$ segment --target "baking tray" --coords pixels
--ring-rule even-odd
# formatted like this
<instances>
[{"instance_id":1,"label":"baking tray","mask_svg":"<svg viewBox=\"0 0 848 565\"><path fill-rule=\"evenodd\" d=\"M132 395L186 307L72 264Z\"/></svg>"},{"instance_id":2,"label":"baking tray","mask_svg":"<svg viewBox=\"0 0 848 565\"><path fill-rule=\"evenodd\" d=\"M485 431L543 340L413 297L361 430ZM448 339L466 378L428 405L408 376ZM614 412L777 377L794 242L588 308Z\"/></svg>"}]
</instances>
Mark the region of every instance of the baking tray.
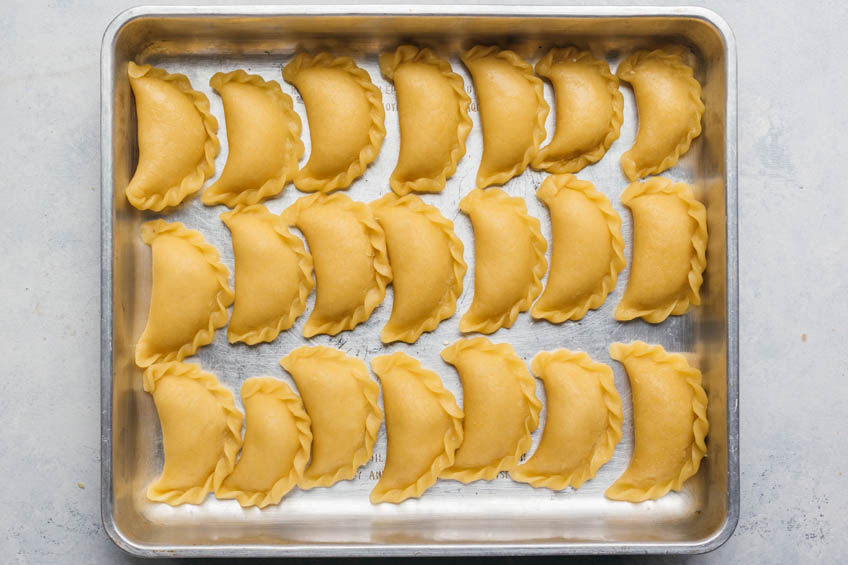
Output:
<instances>
[{"instance_id":1,"label":"baking tray","mask_svg":"<svg viewBox=\"0 0 848 565\"><path fill-rule=\"evenodd\" d=\"M449 6L143 7L124 12L107 27L102 48L102 512L105 529L119 547L143 556L284 556L695 553L717 548L733 533L739 512L736 95L736 58L733 35L719 15L698 8ZM613 68L633 50L671 42L690 48L706 106L702 135L667 176L692 183L707 208L710 237L702 307L658 325L614 322L612 314L629 277L626 269L603 306L578 322L553 325L521 315L513 328L496 332L491 340L511 343L526 362L538 351L565 347L583 351L613 367L625 414L624 436L609 463L577 491L555 492L513 482L505 476L468 485L441 480L419 500L372 506L367 496L384 464L385 430L381 430L372 461L362 467L356 480L306 492L294 490L276 508L248 509L209 497L203 505L172 507L147 501L143 492L161 469L161 440L155 408L132 361L133 346L145 323L150 290L150 253L139 237L140 224L159 215L131 209L123 194L137 158L134 106L124 66L130 59L187 74L195 88L206 93L220 124L221 151L215 167L219 174L228 154L221 101L207 84L213 73L241 68L281 82L304 122L303 139L309 152L309 134L303 105L294 88L281 80L280 71L296 49L329 50L354 56L384 94L387 135L378 159L346 193L365 202L386 193L400 143L393 86L380 75L376 54L404 42L433 47L449 58L474 98L472 81L456 55L478 42L511 48L533 63L551 46L575 44L605 55ZM711 425L707 458L683 490L656 501L633 504L605 500L602 492L627 466L633 447L630 387L622 367L607 357L610 342L640 339L688 354L703 371ZM291 381L277 363L290 350L305 343L330 345L367 361L376 354L405 350L442 375L446 386L462 399L457 373L439 358L441 348L458 338L458 314L412 345L382 346L377 335L391 312L392 291L366 324L335 337L319 336L306 341L300 334L306 315L273 343L252 347L227 344L224 330L192 360L215 373L237 394L243 379L265 374ZM459 197L472 189L482 144L477 106L471 106L474 126L467 143L467 153L442 194L422 196L454 221L470 268L457 312L467 309L473 294L473 238L469 220L457 211ZM630 265L631 217L618 198L627 183L619 168L619 156L633 143L637 122L632 91L622 84L625 118L620 137L602 161L578 173L610 198L622 218ZM232 271L233 261L229 234L218 218L224 207L207 208L196 198L165 217L201 231ZM522 195L550 241L550 217L533 194L545 175L529 170L503 187L511 195ZM290 186L267 206L276 213L304 194ZM545 424L543 410L534 448ZM547 123L549 139L553 129L553 111ZM554 102L549 84L545 84L547 101Z\"/></svg>"}]
</instances>

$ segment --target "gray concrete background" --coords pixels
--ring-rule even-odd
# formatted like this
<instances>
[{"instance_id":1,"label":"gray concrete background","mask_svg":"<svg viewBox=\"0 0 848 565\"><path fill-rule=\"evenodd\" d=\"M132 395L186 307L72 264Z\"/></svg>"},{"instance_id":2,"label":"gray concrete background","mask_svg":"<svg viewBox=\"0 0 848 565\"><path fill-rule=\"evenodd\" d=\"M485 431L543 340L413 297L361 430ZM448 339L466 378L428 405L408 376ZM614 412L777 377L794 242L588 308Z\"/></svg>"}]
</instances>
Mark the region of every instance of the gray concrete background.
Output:
<instances>
[{"instance_id":1,"label":"gray concrete background","mask_svg":"<svg viewBox=\"0 0 848 565\"><path fill-rule=\"evenodd\" d=\"M735 536L717 552L688 559L697 563L833 561L848 554L848 479L848 433L843 429L848 409L848 364L845 356L848 310L845 258L848 253L848 119L845 112L848 5L840 2L718 2L702 3L723 15L736 33L739 56L739 190L740 210L742 514ZM99 55L101 34L112 17L134 2L97 0L35 1L5 0L0 7L0 330L0 475L0 554L3 562L133 562L107 539L99 522Z\"/></svg>"}]
</instances>

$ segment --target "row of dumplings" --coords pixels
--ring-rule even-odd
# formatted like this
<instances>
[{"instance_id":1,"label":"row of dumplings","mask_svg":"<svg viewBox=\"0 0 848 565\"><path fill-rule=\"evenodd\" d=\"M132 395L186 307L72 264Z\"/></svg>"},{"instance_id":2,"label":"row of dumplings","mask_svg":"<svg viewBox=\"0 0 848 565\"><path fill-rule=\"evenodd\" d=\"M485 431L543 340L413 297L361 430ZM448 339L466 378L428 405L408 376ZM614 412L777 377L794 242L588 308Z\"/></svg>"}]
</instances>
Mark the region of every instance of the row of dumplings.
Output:
<instances>
[{"instance_id":1,"label":"row of dumplings","mask_svg":"<svg viewBox=\"0 0 848 565\"><path fill-rule=\"evenodd\" d=\"M251 344L272 341L304 312L315 274L317 285L315 306L303 329L303 335L337 334L363 323L384 299L386 286L393 283L394 297L391 315L381 334L382 342L412 342L454 314L466 271L463 245L453 230L453 223L417 196L388 194L369 204L351 200L347 195L318 193L298 199L278 217L261 205L241 206L220 216L232 234L235 263L235 293L229 288L229 272L199 232L159 219L142 225L142 239L153 248L153 283L148 322L135 350L138 366L182 359L212 341L216 329L227 324L229 304L235 303L228 329L229 341ZM607 198L589 183L567 174L544 179L536 195L550 210L553 227L553 253L547 285L542 293L542 278L547 271L546 248L539 221L528 214L523 200L496 189L475 189L461 200L459 208L470 216L474 232L476 269L473 302L458 324L461 332L491 333L513 325L519 313L531 308L532 317L557 323L581 319L589 309L599 308L613 288L625 263L620 219ZM634 214L634 258L629 283L614 315L621 321L641 317L655 324L700 302L699 291L706 262L706 214L689 186L657 176L628 186L621 198ZM295 226L305 235L311 254L288 227Z\"/></svg>"},{"instance_id":2,"label":"row of dumplings","mask_svg":"<svg viewBox=\"0 0 848 565\"><path fill-rule=\"evenodd\" d=\"M677 47L635 52L612 74L606 62L576 48L552 48L535 66L536 73L552 82L556 100L556 129L550 143L541 149L549 107L543 96L543 85L529 64L512 51L478 45L461 55L475 85L481 115L483 150L477 176L477 188L504 184L530 166L553 173L573 173L601 159L620 132L623 102L618 78L629 82L635 91L640 123L634 146L621 157L622 170L631 181L666 170L675 164L701 130L700 122L704 111L700 85ZM279 84L239 70L214 75L209 84L223 99L229 154L221 177L202 194L204 204L249 205L277 195L290 180L303 192L326 192L346 188L376 159L386 133L382 95L365 70L357 66L351 58L299 53L282 69L283 78L297 88L305 103L312 147L307 163L298 169L303 150L300 119ZM186 76L130 62L127 70L137 109L139 159L137 169L125 192L130 203L138 209L159 211L177 205L200 188L213 174L218 151L217 124L205 95L193 89ZM461 77L452 71L450 63L429 50L406 45L379 57L381 72L396 85L401 141L398 162L390 178L391 189L398 194L441 191L465 152L465 141L472 126L468 113L470 102Z\"/></svg>"},{"instance_id":3,"label":"row of dumplings","mask_svg":"<svg viewBox=\"0 0 848 565\"><path fill-rule=\"evenodd\" d=\"M622 434L622 403L609 366L594 361L585 353L562 349L536 354L529 367L543 381L547 398L547 418L541 442L524 464L521 457L530 449L542 406L536 395L536 381L510 345L479 338L459 340L442 351L442 358L457 369L463 390L462 410L437 373L422 367L419 361L402 352L374 357L370 365L382 384L387 440L385 466L370 496L371 503L398 502L419 497L440 478L468 482L494 479L504 470L516 481L557 490L580 487L610 460ZM301 396L296 395L285 382L269 377L248 378L240 388L246 419L242 438L242 413L235 407L232 393L197 365L178 362L155 364L144 372L144 389L153 395L163 432L164 468L147 492L149 499L174 505L202 503L210 491L222 499L236 499L244 507L276 504L295 486L306 490L356 478L358 468L369 460L384 416L378 404L379 390L362 361L329 347L298 347L280 361L291 375ZM632 386L635 446L629 467L605 492L609 499L636 502L661 498L695 474L706 451L705 439L709 428L700 370L690 367L682 355L666 353L660 345L612 343L609 356L625 365Z\"/></svg>"}]
</instances>

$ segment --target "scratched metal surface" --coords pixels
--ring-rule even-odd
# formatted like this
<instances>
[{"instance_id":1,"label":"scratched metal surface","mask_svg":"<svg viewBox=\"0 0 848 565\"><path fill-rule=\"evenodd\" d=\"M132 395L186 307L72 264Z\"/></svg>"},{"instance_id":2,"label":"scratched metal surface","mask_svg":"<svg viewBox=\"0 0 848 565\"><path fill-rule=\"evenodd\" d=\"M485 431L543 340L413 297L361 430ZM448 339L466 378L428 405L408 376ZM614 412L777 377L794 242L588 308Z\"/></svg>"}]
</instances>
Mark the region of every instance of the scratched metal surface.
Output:
<instances>
[{"instance_id":1,"label":"scratched metal surface","mask_svg":"<svg viewBox=\"0 0 848 565\"><path fill-rule=\"evenodd\" d=\"M104 517L121 546L141 554L305 555L362 553L376 547L383 554L532 551L595 552L658 550L667 552L696 550L722 535L735 512L731 495L734 437L728 432L726 371L728 324L725 239L724 110L722 75L695 38L670 33L668 37L692 47L696 76L702 81L707 108L703 135L665 176L692 183L709 210L711 237L703 307L653 326L640 321L617 323L612 315L627 283L632 249L632 219L618 197L628 184L619 167L619 156L632 145L638 122L632 91L623 83L624 119L620 137L601 161L577 174L608 196L622 219L628 265L603 306L580 321L555 325L521 314L513 327L488 336L494 342L509 342L526 363L538 352L563 347L584 352L613 368L624 408L624 435L610 462L577 491L552 492L511 481L504 472L495 480L467 485L441 480L419 500L373 506L367 500L384 464L386 437L382 427L371 461L362 467L354 480L307 492L294 489L280 504L260 511L210 497L200 506L155 504L145 499L145 487L159 475L162 463L161 434L152 398L141 390L141 372L132 363L133 345L145 326L150 292L150 253L139 237L140 224L160 216L200 231L230 269L234 269L230 235L218 216L227 208L204 206L197 197L166 215L137 212L126 204L122 191L136 161L134 110L122 66L127 57L187 75L196 89L205 93L219 122L220 153L216 162L216 179L228 157L226 128L221 100L207 84L213 73L240 68L280 83L303 121L304 164L311 148L305 108L295 88L282 80L280 71L296 48L329 49L353 56L382 92L387 134L378 158L345 193L365 203L386 193L399 148L398 114L393 86L380 74L376 54L399 43L390 33L328 39L302 29L277 40L251 43L237 32L201 47L195 36L176 33L173 40L148 42L142 52L123 51L116 40L113 142L113 226L107 235L114 248L111 395L109 403L112 447ZM405 351L439 374L461 404L462 390L455 370L440 359L440 350L460 337L457 320L472 302L474 283L473 233L469 219L458 211L457 202L473 187L482 147L480 120L470 76L458 57L459 50L475 44L477 37L515 49L534 64L556 40L521 36L521 20L517 34L499 38L496 28L479 27L478 37L412 35L416 43L436 47L463 78L472 100L471 115L474 126L466 143L466 154L442 193L421 195L453 222L469 267L455 315L413 344L382 345L378 336L392 309L392 288L367 322L337 336L302 337L301 331L315 301L312 293L303 316L272 343L253 346L228 344L225 328L217 332L214 341L189 360L216 374L234 393L238 406L240 384L250 376L269 375L295 385L278 363L281 357L301 345L328 345L367 361L379 354ZM667 350L683 352L704 371L712 424L709 457L681 492L639 505L605 500L603 492L627 466L633 445L630 387L624 370L607 356L609 343L637 339L663 345ZM581 36L580 43L608 61L612 69L634 49L670 40L642 31L644 36L620 40L598 28ZM534 192L546 175L529 169L503 187L508 194L523 197L530 214L540 220L543 234L550 243L551 219ZM291 185L265 205L276 214L304 195ZM548 82L544 92L552 110L546 124L549 141L554 127L554 98ZM184 31L197 23L190 18L168 23ZM535 450L545 424L545 408L530 451ZM544 403L544 389L538 381L537 393Z\"/></svg>"}]
</instances>

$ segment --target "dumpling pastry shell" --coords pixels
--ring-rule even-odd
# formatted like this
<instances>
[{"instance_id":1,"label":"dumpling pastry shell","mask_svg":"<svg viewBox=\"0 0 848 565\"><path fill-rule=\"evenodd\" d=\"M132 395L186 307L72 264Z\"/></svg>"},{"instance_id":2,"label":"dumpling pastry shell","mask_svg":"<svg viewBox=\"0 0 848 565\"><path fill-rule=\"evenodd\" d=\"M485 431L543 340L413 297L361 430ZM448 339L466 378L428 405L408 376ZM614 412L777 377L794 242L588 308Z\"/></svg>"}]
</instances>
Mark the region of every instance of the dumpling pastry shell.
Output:
<instances>
[{"instance_id":1,"label":"dumpling pastry shell","mask_svg":"<svg viewBox=\"0 0 848 565\"><path fill-rule=\"evenodd\" d=\"M141 232L142 240L152 248L152 289L147 324L136 346L135 353L136 364L141 367L168 361L178 361L195 353L198 348L212 342L216 329L225 326L228 316L227 308L233 303L234 295L228 284L229 270L220 262L217 250L206 242L198 231L186 229L180 222L169 223L163 220L155 220L142 225Z\"/></svg>"},{"instance_id":2,"label":"dumpling pastry shell","mask_svg":"<svg viewBox=\"0 0 848 565\"><path fill-rule=\"evenodd\" d=\"M623 97L619 90L619 79L611 73L607 62L595 58L588 52L570 48L552 48L535 66L536 73L550 80L553 86L556 102L556 128L551 142L541 149L533 161L532 166L537 169L543 169L553 173L574 173L600 160L619 135L623 117Z\"/></svg>"},{"instance_id":3,"label":"dumpling pastry shell","mask_svg":"<svg viewBox=\"0 0 848 565\"><path fill-rule=\"evenodd\" d=\"M601 466L608 462L622 436L622 401L615 387L613 372L609 366L595 362L585 353L561 349L551 352L541 352L534 357L531 363L532 372L544 382L547 401L547 415L545 427L539 446L527 461L510 472L510 476L517 481L529 483L535 487L545 487L555 490L562 490L568 487L578 488L586 481L594 477Z\"/></svg>"},{"instance_id":4,"label":"dumpling pastry shell","mask_svg":"<svg viewBox=\"0 0 848 565\"><path fill-rule=\"evenodd\" d=\"M358 177L364 173L368 165L376 159L385 136L384 111L381 92L372 82L368 72L358 67L350 57L334 57L328 53L313 55L299 53L282 69L283 78L297 88L305 102L311 141L311 149L308 162L295 176L294 183L298 189L308 192L326 192L346 188Z\"/></svg>"},{"instance_id":5,"label":"dumpling pastry shell","mask_svg":"<svg viewBox=\"0 0 848 565\"><path fill-rule=\"evenodd\" d=\"M427 205L415 195L399 196L388 194L370 204L375 216L385 231L387 248L393 279L394 299L392 313L381 334L381 340L385 343L396 341L415 342L422 333L434 330L440 322L455 314L457 298L462 294L464 276L467 268L463 258L464 245L454 233L453 223L445 218L436 207Z\"/></svg>"},{"instance_id":6,"label":"dumpling pastry shell","mask_svg":"<svg viewBox=\"0 0 848 565\"><path fill-rule=\"evenodd\" d=\"M135 98L138 127L139 160L136 170L126 189L127 200L137 209L159 211L180 204L185 198L201 189L205 180L214 174L214 162L219 150L217 135L217 119L210 113L209 101L203 93L193 90L187 77L181 74L170 74L163 70L149 65L138 65L131 61L128 65L129 80Z\"/></svg>"},{"instance_id":7,"label":"dumpling pastry shell","mask_svg":"<svg viewBox=\"0 0 848 565\"><path fill-rule=\"evenodd\" d=\"M305 346L294 350L279 361L284 369L290 373L297 386L310 419L313 437L311 461L298 485L302 489L331 486L337 482L354 478L358 468L370 459L383 416L378 404L379 387L368 375L368 369L362 361L331 348L320 346L311 347Z\"/></svg>"},{"instance_id":8,"label":"dumpling pastry shell","mask_svg":"<svg viewBox=\"0 0 848 565\"><path fill-rule=\"evenodd\" d=\"M242 414L235 408L232 393L220 384L215 376L200 369L199 365L177 362L152 365L143 374L143 389L153 396L161 425L164 456L163 472L148 488L146 497L155 502L163 502L173 505L202 503L210 491L217 489L233 468L241 443Z\"/></svg>"},{"instance_id":9,"label":"dumpling pastry shell","mask_svg":"<svg viewBox=\"0 0 848 565\"><path fill-rule=\"evenodd\" d=\"M453 72L449 62L439 57L429 49L422 49L404 44L391 53L381 53L379 60L382 72L396 87L401 138L398 162L390 178L390 186L395 193L403 195L413 192L440 192L445 187L446 179L454 174L457 164L465 153L465 141L472 127L468 111L470 99L465 90L462 78Z\"/></svg>"},{"instance_id":10,"label":"dumpling pastry shell","mask_svg":"<svg viewBox=\"0 0 848 565\"><path fill-rule=\"evenodd\" d=\"M670 315L682 315L693 305L700 305L699 293L706 263L707 229L705 207L695 199L692 188L684 183L675 183L663 177L654 177L642 182L634 182L622 193L621 200L631 210L633 217L633 256L630 277L622 299L615 312L615 318L624 321L640 317L651 323L660 323Z\"/></svg>"},{"instance_id":11,"label":"dumpling pastry shell","mask_svg":"<svg viewBox=\"0 0 848 565\"><path fill-rule=\"evenodd\" d=\"M651 51L638 51L620 64L616 73L620 79L630 83L634 90L638 112L639 126L633 147L621 156L621 166L626 176L632 181L642 177L663 172L676 164L681 156L689 150L692 140L701 134L701 121L705 108L701 98L701 86L694 77L692 68L684 63L680 53L667 49L658 49Z\"/></svg>"},{"instance_id":12,"label":"dumpling pastry shell","mask_svg":"<svg viewBox=\"0 0 848 565\"><path fill-rule=\"evenodd\" d=\"M472 75L480 110L483 139L483 151L476 182L478 188L504 184L510 179L521 174L536 156L540 145L545 140L545 121L550 108L544 98L543 82L533 74L533 68L514 52L491 46L476 46L462 54L462 60Z\"/></svg>"},{"instance_id":13,"label":"dumpling pastry shell","mask_svg":"<svg viewBox=\"0 0 848 565\"><path fill-rule=\"evenodd\" d=\"M660 346L637 341L630 344L614 343L610 347L610 356L623 364L630 380L633 400L634 448L630 464L625 471L605 493L609 499L637 502L661 498L671 490L679 491L685 482L696 473L706 452L705 438L710 430L706 414L707 396L701 384L701 371L691 367L681 355L668 353Z\"/></svg>"},{"instance_id":14,"label":"dumpling pastry shell","mask_svg":"<svg viewBox=\"0 0 848 565\"><path fill-rule=\"evenodd\" d=\"M501 470L512 470L532 444L531 433L538 427L541 404L536 395L536 382L511 346L505 343L493 344L483 336L471 339L461 339L444 349L441 354L443 359L454 366L459 374L463 389L464 433L463 441L456 453L454 465L441 473L441 477L468 483L481 479L493 480Z\"/></svg>"},{"instance_id":15,"label":"dumpling pastry shell","mask_svg":"<svg viewBox=\"0 0 848 565\"><path fill-rule=\"evenodd\" d=\"M298 161L304 152L304 145L300 139L301 121L294 109L291 99L275 81L266 81L259 76L238 70L227 73L216 73L210 81L210 86L218 92L222 99L226 121L228 146L227 161L220 178L201 195L203 203L209 205L222 203L232 208L240 204L250 205L279 194L298 169Z\"/></svg>"},{"instance_id":16,"label":"dumpling pastry shell","mask_svg":"<svg viewBox=\"0 0 848 565\"><path fill-rule=\"evenodd\" d=\"M336 335L342 331L349 330L369 318L374 309L383 301L387 284L393 279L388 260L384 233L367 204L354 201L344 194L316 194L301 198L283 212L283 221L300 229L305 236L312 255L317 282L315 306L303 329L303 335L308 338L318 334Z\"/></svg>"},{"instance_id":17,"label":"dumpling pastry shell","mask_svg":"<svg viewBox=\"0 0 848 565\"><path fill-rule=\"evenodd\" d=\"M590 182L579 180L571 174L549 176L545 179L537 191L537 196L549 209L553 226L552 259L546 287L531 311L532 317L558 323L568 320L579 320L591 309L599 308L616 285L618 273L625 267L624 242L621 232L621 219L612 207L608 198L596 190Z\"/></svg>"},{"instance_id":18,"label":"dumpling pastry shell","mask_svg":"<svg viewBox=\"0 0 848 565\"><path fill-rule=\"evenodd\" d=\"M312 257L305 249L301 240L290 232L280 221L279 217L270 213L263 205L253 205L245 207L239 206L234 210L220 215L221 219L231 232L235 259L235 303L227 332L230 343L244 342L250 345L273 341L281 331L290 328L304 310L307 298L314 286L312 273L313 267Z\"/></svg>"},{"instance_id":19,"label":"dumpling pastry shell","mask_svg":"<svg viewBox=\"0 0 848 565\"><path fill-rule=\"evenodd\" d=\"M232 472L215 491L215 496L220 499L237 499L241 506L263 508L271 504L278 504L286 493L296 486L302 475L309 457L312 437L309 418L305 412L300 398L282 381L268 377L253 377L244 381L241 388L241 395L246 415L244 441L240 457Z\"/></svg>"},{"instance_id":20,"label":"dumpling pastry shell","mask_svg":"<svg viewBox=\"0 0 848 565\"><path fill-rule=\"evenodd\" d=\"M399 503L411 497L418 498L435 482L442 471L453 464L455 451L463 439L462 421L463 415L452 393L445 389L440 378L436 373L422 368L417 360L401 352L372 358L372 367L381 381L386 418L387 447L385 467L370 496L371 503L388 502Z\"/></svg>"},{"instance_id":21,"label":"dumpling pastry shell","mask_svg":"<svg viewBox=\"0 0 848 565\"><path fill-rule=\"evenodd\" d=\"M474 297L471 305L460 321L459 328L461 332L492 333L502 327L512 327L519 312L526 311L542 290L541 280L547 268L545 253L548 244L541 234L539 221L528 215L523 199L509 196L501 189L474 189L459 202L459 208L470 217L474 231L475 251Z\"/></svg>"}]
</instances>

